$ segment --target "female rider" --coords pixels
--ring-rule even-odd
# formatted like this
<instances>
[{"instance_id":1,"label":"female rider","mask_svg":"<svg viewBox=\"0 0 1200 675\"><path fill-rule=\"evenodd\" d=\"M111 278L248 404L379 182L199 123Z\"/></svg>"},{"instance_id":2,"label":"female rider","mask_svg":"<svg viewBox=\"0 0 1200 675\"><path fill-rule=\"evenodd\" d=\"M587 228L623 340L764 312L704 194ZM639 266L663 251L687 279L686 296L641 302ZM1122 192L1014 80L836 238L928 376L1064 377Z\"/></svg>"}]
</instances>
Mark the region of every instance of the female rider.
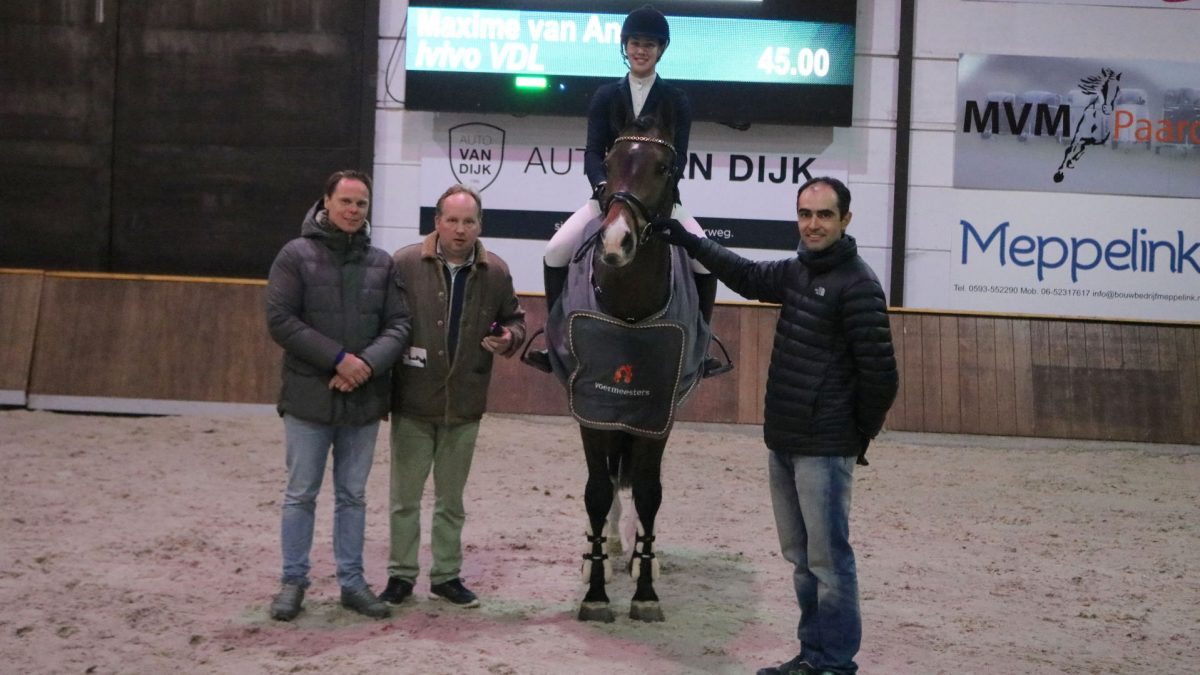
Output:
<instances>
[{"instance_id":1,"label":"female rider","mask_svg":"<svg viewBox=\"0 0 1200 675\"><path fill-rule=\"evenodd\" d=\"M593 197L564 222L548 243L544 255L544 278L548 313L561 293L567 279L567 265L581 243L585 225L601 214L597 197L603 192L607 177L603 160L622 129L615 127L610 111L623 100L627 110L632 110L635 117L663 106L671 106L673 114L677 181L687 163L692 110L687 95L657 76L656 67L670 41L669 26L664 15L648 4L626 15L621 32L621 54L629 69L628 75L617 81L601 85L594 94L589 107L587 140L585 152L585 172L593 189ZM716 287L716 279L693 260L693 271L700 294L702 311L706 322L710 322ZM679 204L677 195L671 217L679 221L693 234L704 238L705 233L697 221Z\"/></svg>"}]
</instances>

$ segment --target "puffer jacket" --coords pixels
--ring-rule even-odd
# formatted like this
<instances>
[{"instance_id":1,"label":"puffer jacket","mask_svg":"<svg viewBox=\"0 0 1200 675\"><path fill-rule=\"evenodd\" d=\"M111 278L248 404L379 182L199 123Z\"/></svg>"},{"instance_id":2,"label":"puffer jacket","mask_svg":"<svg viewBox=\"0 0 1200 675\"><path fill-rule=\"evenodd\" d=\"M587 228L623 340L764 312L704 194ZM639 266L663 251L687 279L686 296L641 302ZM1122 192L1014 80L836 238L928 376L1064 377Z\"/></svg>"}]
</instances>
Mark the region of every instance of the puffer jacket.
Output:
<instances>
[{"instance_id":1,"label":"puffer jacket","mask_svg":"<svg viewBox=\"0 0 1200 675\"><path fill-rule=\"evenodd\" d=\"M748 298L782 305L775 334L765 396L764 439L769 449L793 454L817 456L851 456L859 454L865 443L879 432L898 389L898 377L884 295L876 275L858 254L854 237L845 235L828 248L817 253L801 250L796 257L777 261L756 262L747 260L705 238L701 240L693 255L735 292Z\"/></svg>"},{"instance_id":2,"label":"puffer jacket","mask_svg":"<svg viewBox=\"0 0 1200 675\"><path fill-rule=\"evenodd\" d=\"M320 200L305 214L300 237L285 244L271 266L266 295L266 316L271 337L284 349L281 390L277 411L320 424L358 426L383 418L389 410L391 369L407 345L412 323L394 272L392 260L385 251L369 246L369 224L353 234L342 233L329 223ZM343 350L364 360L374 370L371 379L353 391L345 393L328 388L335 373L337 356Z\"/></svg>"},{"instance_id":3,"label":"puffer jacket","mask_svg":"<svg viewBox=\"0 0 1200 675\"><path fill-rule=\"evenodd\" d=\"M508 328L512 335L512 347L502 356L513 356L524 342L526 334L523 311L515 294L508 266L500 257L488 252L479 240L475 245L475 261L468 270L456 350L452 361L448 352L448 318L450 298L443 270L444 264L437 253L437 232L432 232L421 242L398 250L394 255L397 272L413 317L412 347L425 350L424 363L418 368L416 359L403 359L395 370L392 409L400 414L439 424L458 424L479 420L485 411L494 355L480 345L494 321Z\"/></svg>"}]
</instances>

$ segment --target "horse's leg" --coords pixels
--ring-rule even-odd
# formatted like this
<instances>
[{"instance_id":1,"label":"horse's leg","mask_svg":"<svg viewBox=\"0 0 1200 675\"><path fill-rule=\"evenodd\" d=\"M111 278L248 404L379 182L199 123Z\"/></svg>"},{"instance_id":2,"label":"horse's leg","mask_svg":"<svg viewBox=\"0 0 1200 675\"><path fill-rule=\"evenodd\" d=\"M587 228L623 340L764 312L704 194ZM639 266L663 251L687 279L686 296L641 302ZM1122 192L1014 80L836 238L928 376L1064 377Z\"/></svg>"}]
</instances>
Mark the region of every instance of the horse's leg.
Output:
<instances>
[{"instance_id":1,"label":"horse's leg","mask_svg":"<svg viewBox=\"0 0 1200 675\"><path fill-rule=\"evenodd\" d=\"M614 497L613 481L610 475L608 457L616 446L616 435L612 432L600 431L581 427L581 433L588 470L584 501L588 517L587 550L583 555L582 575L589 587L580 606L577 618L582 621L594 621L611 622L615 620L605 589L605 583L611 575L611 563L605 550L604 528L606 517Z\"/></svg>"},{"instance_id":2,"label":"horse's leg","mask_svg":"<svg viewBox=\"0 0 1200 675\"><path fill-rule=\"evenodd\" d=\"M653 548L655 537L655 519L661 503L662 494L661 481L661 460L666 441L638 438L633 446L631 469L633 499L638 518L638 530L631 559L630 571L637 584L631 605L630 614L631 619L650 622L665 619L653 586L654 579L658 576L658 565Z\"/></svg>"}]
</instances>

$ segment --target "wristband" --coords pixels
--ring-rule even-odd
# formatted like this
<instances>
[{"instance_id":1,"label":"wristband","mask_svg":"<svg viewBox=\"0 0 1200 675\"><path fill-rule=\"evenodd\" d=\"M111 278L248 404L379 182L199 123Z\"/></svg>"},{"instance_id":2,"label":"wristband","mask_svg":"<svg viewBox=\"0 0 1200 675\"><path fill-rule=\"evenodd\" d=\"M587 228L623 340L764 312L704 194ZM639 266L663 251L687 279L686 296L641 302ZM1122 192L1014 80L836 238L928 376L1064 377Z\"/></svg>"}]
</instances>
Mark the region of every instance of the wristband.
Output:
<instances>
[{"instance_id":1,"label":"wristband","mask_svg":"<svg viewBox=\"0 0 1200 675\"><path fill-rule=\"evenodd\" d=\"M334 362L335 368L341 363L344 358L345 358L346 354L345 350L341 350L335 358Z\"/></svg>"}]
</instances>

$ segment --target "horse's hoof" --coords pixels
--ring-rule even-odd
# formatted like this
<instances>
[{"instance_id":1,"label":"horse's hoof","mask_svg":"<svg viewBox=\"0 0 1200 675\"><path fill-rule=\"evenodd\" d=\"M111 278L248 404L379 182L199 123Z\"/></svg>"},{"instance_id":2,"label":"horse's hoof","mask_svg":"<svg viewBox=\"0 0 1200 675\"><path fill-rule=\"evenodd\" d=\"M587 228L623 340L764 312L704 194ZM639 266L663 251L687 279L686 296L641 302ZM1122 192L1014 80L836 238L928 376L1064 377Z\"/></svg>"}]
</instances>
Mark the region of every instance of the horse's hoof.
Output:
<instances>
[{"instance_id":1,"label":"horse's hoof","mask_svg":"<svg viewBox=\"0 0 1200 675\"><path fill-rule=\"evenodd\" d=\"M615 621L615 617L614 613L607 602L592 602L586 601L581 604L578 614L577 619L581 621L589 621L611 623Z\"/></svg>"},{"instance_id":2,"label":"horse's hoof","mask_svg":"<svg viewBox=\"0 0 1200 675\"><path fill-rule=\"evenodd\" d=\"M661 622L665 620L659 601L638 601L636 600L632 602L630 609L630 618L634 620L646 622Z\"/></svg>"}]
</instances>

